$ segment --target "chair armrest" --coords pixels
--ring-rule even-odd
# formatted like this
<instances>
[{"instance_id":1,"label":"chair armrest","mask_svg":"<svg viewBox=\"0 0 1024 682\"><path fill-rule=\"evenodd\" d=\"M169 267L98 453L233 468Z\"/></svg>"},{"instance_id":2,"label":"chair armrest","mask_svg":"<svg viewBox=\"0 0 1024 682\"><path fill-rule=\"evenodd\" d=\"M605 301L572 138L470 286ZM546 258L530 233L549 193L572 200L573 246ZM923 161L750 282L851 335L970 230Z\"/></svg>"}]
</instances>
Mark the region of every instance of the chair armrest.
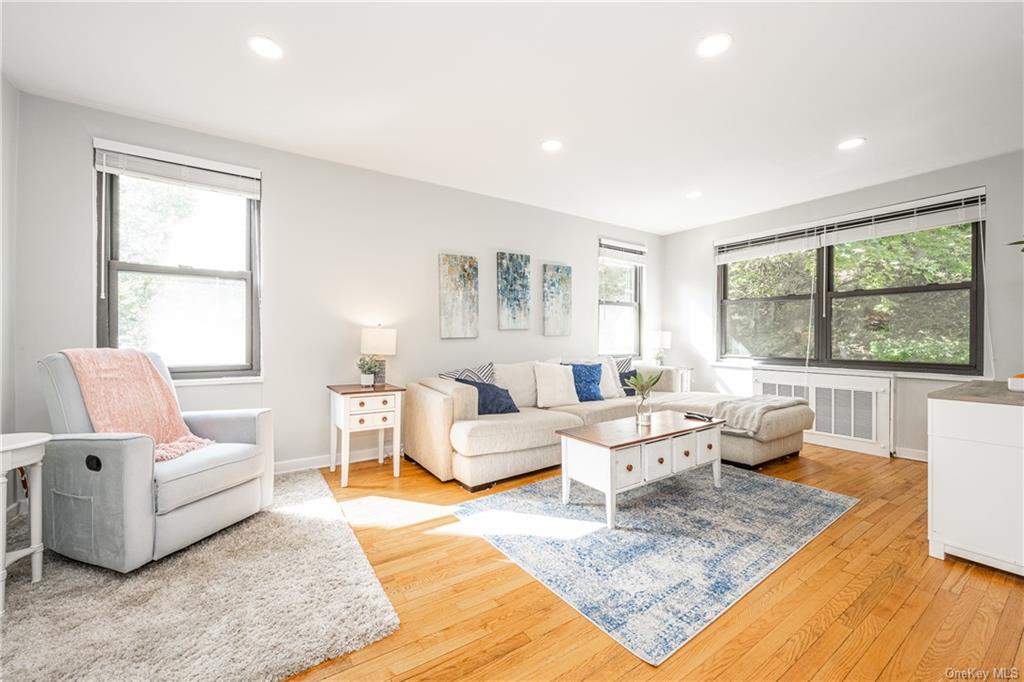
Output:
<instances>
[{"instance_id":1,"label":"chair armrest","mask_svg":"<svg viewBox=\"0 0 1024 682\"><path fill-rule=\"evenodd\" d=\"M196 436L220 442L260 444L260 423L271 418L271 410L266 408L199 411L187 411L182 413L185 423Z\"/></svg>"},{"instance_id":2,"label":"chair armrest","mask_svg":"<svg viewBox=\"0 0 1024 682\"><path fill-rule=\"evenodd\" d=\"M155 502L154 497L154 442L148 435L128 433L57 434L47 445L43 463L42 485L44 545L67 557L127 573L153 559Z\"/></svg>"},{"instance_id":3,"label":"chair armrest","mask_svg":"<svg viewBox=\"0 0 1024 682\"><path fill-rule=\"evenodd\" d=\"M182 412L183 419L194 435L220 442L253 444L259 446L263 459L263 472L261 476L261 510L270 505L273 497L273 480L275 468L272 410L268 407L247 409L199 411Z\"/></svg>"}]
</instances>

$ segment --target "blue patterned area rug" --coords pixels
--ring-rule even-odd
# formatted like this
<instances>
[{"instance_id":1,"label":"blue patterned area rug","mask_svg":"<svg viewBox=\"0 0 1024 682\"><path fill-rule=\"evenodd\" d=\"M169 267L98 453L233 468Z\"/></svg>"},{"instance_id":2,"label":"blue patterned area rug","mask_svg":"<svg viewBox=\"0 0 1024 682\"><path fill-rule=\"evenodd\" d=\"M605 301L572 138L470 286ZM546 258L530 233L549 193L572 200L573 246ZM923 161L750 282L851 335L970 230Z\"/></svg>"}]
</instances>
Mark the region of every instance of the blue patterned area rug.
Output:
<instances>
[{"instance_id":1,"label":"blue patterned area rug","mask_svg":"<svg viewBox=\"0 0 1024 682\"><path fill-rule=\"evenodd\" d=\"M573 481L569 506L560 504L560 478L549 479L459 505L454 511L459 520L459 532L482 536L635 655L654 666L662 662L857 503L858 499L723 465L721 489L714 489L710 467L704 467L619 495L616 530L606 529L603 494Z\"/></svg>"}]
</instances>

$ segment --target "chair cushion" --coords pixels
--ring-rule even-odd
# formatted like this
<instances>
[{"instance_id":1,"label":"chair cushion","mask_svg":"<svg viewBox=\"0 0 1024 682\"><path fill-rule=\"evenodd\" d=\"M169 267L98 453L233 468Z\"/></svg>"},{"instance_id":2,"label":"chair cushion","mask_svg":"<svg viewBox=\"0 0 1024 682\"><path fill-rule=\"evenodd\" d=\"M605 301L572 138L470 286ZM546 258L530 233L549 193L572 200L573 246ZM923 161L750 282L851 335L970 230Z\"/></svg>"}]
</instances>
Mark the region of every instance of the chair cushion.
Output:
<instances>
[{"instance_id":1,"label":"chair cushion","mask_svg":"<svg viewBox=\"0 0 1024 682\"><path fill-rule=\"evenodd\" d=\"M560 440L555 430L583 425L581 419L571 414L535 408L523 408L519 413L481 416L477 419L455 422L450 431L451 442L455 450L466 456L472 456L529 449L556 444Z\"/></svg>"},{"instance_id":2,"label":"chair cushion","mask_svg":"<svg viewBox=\"0 0 1024 682\"><path fill-rule=\"evenodd\" d=\"M172 460L157 462L154 467L154 475L156 491L156 514L164 514L180 507L260 476L263 472L263 459L260 455L260 449L256 445L232 443L214 443Z\"/></svg>"},{"instance_id":3,"label":"chair cushion","mask_svg":"<svg viewBox=\"0 0 1024 682\"><path fill-rule=\"evenodd\" d=\"M585 402L575 405L569 405L550 408L550 411L557 411L573 415L582 420L584 424L588 425L628 417L635 416L635 398L616 398L590 402Z\"/></svg>"}]
</instances>

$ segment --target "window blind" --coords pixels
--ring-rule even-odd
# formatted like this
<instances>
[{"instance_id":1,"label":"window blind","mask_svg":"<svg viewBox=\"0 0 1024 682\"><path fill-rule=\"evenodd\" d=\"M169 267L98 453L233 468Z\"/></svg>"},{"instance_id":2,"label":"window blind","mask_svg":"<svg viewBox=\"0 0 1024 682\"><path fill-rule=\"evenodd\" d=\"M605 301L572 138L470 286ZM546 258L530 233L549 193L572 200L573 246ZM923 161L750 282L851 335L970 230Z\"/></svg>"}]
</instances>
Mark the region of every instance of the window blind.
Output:
<instances>
[{"instance_id":1,"label":"window blind","mask_svg":"<svg viewBox=\"0 0 1024 682\"><path fill-rule=\"evenodd\" d=\"M94 150L94 164L97 171L118 175L123 175L167 182L202 189L236 194L251 199L260 200L261 184L258 172L240 168L236 170L225 164L209 164L234 169L229 172L201 166L202 160L168 154L167 157L177 157L183 161L173 161L96 146ZM154 156L163 154L154 151Z\"/></svg>"},{"instance_id":2,"label":"window blind","mask_svg":"<svg viewBox=\"0 0 1024 682\"><path fill-rule=\"evenodd\" d=\"M715 243L715 261L717 265L881 237L936 228L948 225L985 220L986 188L980 187L921 200L848 215L806 225Z\"/></svg>"},{"instance_id":3,"label":"window blind","mask_svg":"<svg viewBox=\"0 0 1024 682\"><path fill-rule=\"evenodd\" d=\"M607 258L641 264L646 264L647 247L645 245L605 238L599 238L599 256L603 258Z\"/></svg>"}]
</instances>

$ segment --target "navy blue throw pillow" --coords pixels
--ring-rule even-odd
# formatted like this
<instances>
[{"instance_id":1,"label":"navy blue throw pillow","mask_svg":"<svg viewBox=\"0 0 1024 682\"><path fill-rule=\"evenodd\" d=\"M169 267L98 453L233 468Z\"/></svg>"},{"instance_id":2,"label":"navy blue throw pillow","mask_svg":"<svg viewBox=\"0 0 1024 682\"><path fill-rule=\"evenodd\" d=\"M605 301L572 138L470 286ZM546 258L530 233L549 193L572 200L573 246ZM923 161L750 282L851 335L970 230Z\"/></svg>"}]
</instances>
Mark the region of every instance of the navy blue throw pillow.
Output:
<instances>
[{"instance_id":1,"label":"navy blue throw pillow","mask_svg":"<svg viewBox=\"0 0 1024 682\"><path fill-rule=\"evenodd\" d=\"M582 402L603 400L600 390L600 384L602 364L571 364L576 392L578 399Z\"/></svg>"},{"instance_id":2,"label":"navy blue throw pillow","mask_svg":"<svg viewBox=\"0 0 1024 682\"><path fill-rule=\"evenodd\" d=\"M633 369L627 372L621 372L619 376L620 378L620 382L625 392L626 396L635 396L636 391L625 383L627 379L637 376L637 370Z\"/></svg>"},{"instance_id":3,"label":"navy blue throw pillow","mask_svg":"<svg viewBox=\"0 0 1024 682\"><path fill-rule=\"evenodd\" d=\"M477 382L456 377L457 382L475 387L478 392L478 415L518 413L519 411L508 390L493 384Z\"/></svg>"}]
</instances>

